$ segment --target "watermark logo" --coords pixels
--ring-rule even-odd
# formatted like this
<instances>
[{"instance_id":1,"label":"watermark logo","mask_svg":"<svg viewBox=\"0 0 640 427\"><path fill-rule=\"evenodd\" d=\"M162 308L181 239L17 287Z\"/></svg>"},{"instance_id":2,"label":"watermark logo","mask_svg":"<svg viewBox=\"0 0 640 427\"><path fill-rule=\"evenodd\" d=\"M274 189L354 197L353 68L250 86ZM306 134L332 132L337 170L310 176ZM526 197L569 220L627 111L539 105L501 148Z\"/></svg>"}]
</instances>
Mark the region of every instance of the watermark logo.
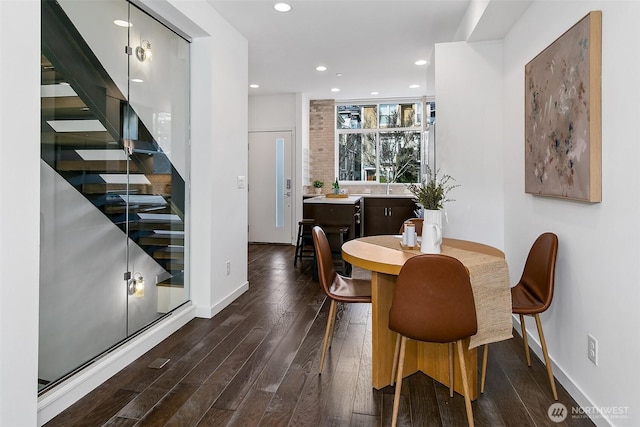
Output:
<instances>
[{"instance_id":1,"label":"watermark logo","mask_svg":"<svg viewBox=\"0 0 640 427\"><path fill-rule=\"evenodd\" d=\"M556 423L560 423L564 421L568 416L568 412L567 408L564 404L556 402L552 404L548 409L548 416L550 420Z\"/></svg>"},{"instance_id":2,"label":"watermark logo","mask_svg":"<svg viewBox=\"0 0 640 427\"><path fill-rule=\"evenodd\" d=\"M589 407L572 406L570 412L564 404L557 402L550 405L547 412L549 419L556 423L560 423L566 420L570 415L572 419L592 419L600 418L613 419L628 418L628 413L629 407L625 406L617 406L597 407L593 406Z\"/></svg>"}]
</instances>

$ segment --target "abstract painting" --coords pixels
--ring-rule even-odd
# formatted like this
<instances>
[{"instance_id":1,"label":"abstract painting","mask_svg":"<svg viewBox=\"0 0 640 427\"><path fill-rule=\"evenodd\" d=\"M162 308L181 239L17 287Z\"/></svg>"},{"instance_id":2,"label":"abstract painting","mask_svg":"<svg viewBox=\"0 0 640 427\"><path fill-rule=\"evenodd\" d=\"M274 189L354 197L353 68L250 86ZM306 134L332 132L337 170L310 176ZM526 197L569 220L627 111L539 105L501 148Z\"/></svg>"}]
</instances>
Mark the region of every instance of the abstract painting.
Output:
<instances>
[{"instance_id":1,"label":"abstract painting","mask_svg":"<svg viewBox=\"0 0 640 427\"><path fill-rule=\"evenodd\" d=\"M525 193L591 202L601 202L601 26L601 11L592 11L552 43L525 66Z\"/></svg>"}]
</instances>

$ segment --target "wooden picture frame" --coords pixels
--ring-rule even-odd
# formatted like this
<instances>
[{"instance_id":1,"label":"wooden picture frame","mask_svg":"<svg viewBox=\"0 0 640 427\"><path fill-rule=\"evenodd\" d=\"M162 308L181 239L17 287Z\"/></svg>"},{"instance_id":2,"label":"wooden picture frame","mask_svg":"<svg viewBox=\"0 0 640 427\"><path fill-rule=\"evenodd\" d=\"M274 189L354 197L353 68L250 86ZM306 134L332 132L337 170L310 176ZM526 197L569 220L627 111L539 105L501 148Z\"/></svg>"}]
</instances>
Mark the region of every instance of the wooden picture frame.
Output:
<instances>
[{"instance_id":1,"label":"wooden picture frame","mask_svg":"<svg viewBox=\"0 0 640 427\"><path fill-rule=\"evenodd\" d=\"M589 202L600 202L602 198L601 169L601 62L602 12L593 10L525 65L525 192L536 195L556 197Z\"/></svg>"}]
</instances>

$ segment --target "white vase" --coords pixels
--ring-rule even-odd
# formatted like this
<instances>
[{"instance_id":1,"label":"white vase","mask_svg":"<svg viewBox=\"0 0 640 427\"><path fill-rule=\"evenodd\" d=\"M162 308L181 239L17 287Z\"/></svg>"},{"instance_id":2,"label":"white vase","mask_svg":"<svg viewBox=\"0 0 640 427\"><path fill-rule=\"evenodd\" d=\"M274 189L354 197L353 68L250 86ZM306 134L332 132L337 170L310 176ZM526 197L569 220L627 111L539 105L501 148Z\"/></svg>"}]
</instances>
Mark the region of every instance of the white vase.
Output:
<instances>
[{"instance_id":1,"label":"white vase","mask_svg":"<svg viewBox=\"0 0 640 427\"><path fill-rule=\"evenodd\" d=\"M440 253L440 247L442 240L442 210L425 210L423 212L423 218L424 216L421 243L421 253L436 254Z\"/></svg>"},{"instance_id":2,"label":"white vase","mask_svg":"<svg viewBox=\"0 0 640 427\"><path fill-rule=\"evenodd\" d=\"M441 230L442 228L442 210L431 210L423 209L423 213L424 221L425 224L435 224L439 226Z\"/></svg>"}]
</instances>

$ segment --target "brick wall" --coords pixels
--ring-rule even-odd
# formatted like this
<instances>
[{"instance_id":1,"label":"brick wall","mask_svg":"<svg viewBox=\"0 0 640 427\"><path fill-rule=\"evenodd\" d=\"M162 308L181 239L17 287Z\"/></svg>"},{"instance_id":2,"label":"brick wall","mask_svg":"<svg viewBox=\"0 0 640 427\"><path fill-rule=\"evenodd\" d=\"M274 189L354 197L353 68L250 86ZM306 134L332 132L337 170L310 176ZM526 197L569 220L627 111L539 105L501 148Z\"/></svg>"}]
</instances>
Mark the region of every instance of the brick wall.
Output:
<instances>
[{"instance_id":1,"label":"brick wall","mask_svg":"<svg viewBox=\"0 0 640 427\"><path fill-rule=\"evenodd\" d=\"M327 192L331 191L331 184L335 179L335 101L331 99L327 100L310 100L309 135L310 166L311 172L311 181L320 180L324 182L323 192ZM313 188L309 192L313 192Z\"/></svg>"}]
</instances>

